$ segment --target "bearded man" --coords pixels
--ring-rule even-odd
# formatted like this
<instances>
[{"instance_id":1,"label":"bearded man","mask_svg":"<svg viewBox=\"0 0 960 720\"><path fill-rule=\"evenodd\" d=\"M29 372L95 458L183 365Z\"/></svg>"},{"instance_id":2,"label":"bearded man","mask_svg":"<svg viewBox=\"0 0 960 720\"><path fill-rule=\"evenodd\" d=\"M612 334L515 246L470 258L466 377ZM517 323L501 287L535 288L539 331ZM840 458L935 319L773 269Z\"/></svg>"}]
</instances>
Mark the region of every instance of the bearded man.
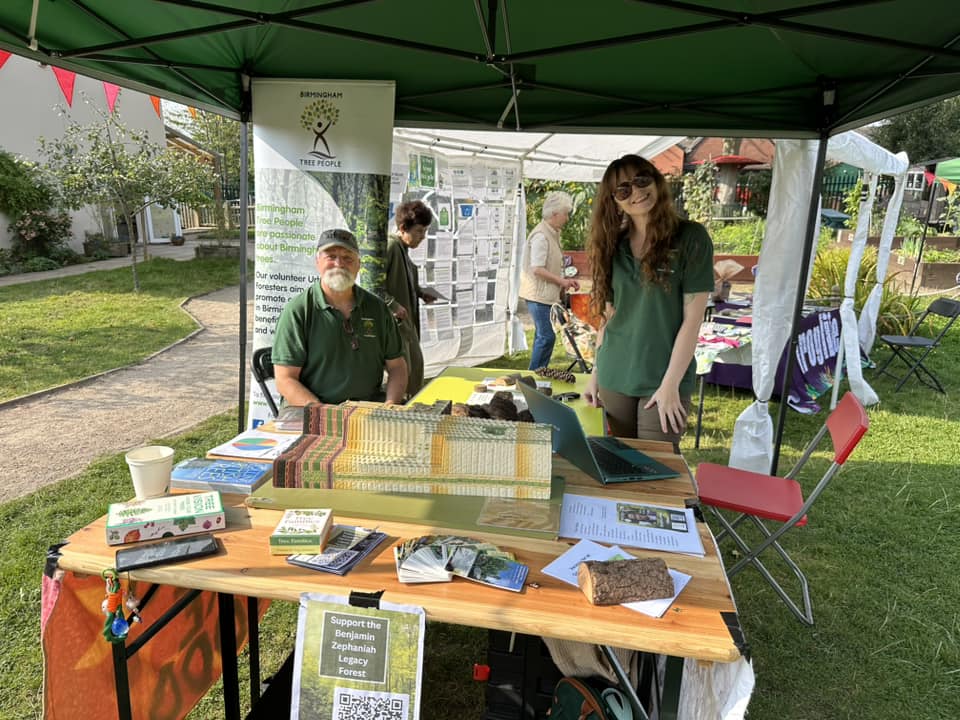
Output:
<instances>
[{"instance_id":1,"label":"bearded man","mask_svg":"<svg viewBox=\"0 0 960 720\"><path fill-rule=\"evenodd\" d=\"M319 279L287 303L278 320L272 351L276 385L287 406L301 406L311 402L337 404L346 400L370 400L398 404L403 401L407 382L407 371L401 338L396 319L382 300L355 284L360 267L360 256L356 237L346 229L325 230L319 238L315 260ZM386 389L382 389L384 370L387 375Z\"/></svg>"}]
</instances>

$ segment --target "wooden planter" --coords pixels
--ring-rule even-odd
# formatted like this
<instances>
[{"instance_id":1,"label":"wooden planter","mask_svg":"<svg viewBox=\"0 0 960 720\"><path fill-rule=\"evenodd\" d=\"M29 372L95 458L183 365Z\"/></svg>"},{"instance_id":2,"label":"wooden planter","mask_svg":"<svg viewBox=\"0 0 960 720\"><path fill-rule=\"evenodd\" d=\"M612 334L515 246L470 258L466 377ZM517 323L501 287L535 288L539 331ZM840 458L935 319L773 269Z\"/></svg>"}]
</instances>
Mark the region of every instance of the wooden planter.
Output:
<instances>
[{"instance_id":1,"label":"wooden planter","mask_svg":"<svg viewBox=\"0 0 960 720\"><path fill-rule=\"evenodd\" d=\"M960 283L960 262L954 262L946 263L921 261L916 283L918 287L934 290L952 288ZM888 275L895 275L895 282L905 291L909 290L916 263L914 259L893 254L888 270Z\"/></svg>"}]
</instances>

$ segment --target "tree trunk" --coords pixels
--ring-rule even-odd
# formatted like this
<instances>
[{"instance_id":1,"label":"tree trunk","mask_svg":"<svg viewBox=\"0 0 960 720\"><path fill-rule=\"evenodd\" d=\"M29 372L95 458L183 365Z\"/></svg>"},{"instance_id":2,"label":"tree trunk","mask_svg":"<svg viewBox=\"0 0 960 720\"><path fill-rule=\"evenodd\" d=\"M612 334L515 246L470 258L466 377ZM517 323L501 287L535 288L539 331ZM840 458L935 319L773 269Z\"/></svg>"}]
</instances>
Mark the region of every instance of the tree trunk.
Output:
<instances>
[{"instance_id":1,"label":"tree trunk","mask_svg":"<svg viewBox=\"0 0 960 720\"><path fill-rule=\"evenodd\" d=\"M672 597L674 593L674 584L664 561L659 558L645 558L604 562L598 561L587 561L580 564L578 570L578 584L585 596L593 605L608 605Z\"/></svg>"}]
</instances>

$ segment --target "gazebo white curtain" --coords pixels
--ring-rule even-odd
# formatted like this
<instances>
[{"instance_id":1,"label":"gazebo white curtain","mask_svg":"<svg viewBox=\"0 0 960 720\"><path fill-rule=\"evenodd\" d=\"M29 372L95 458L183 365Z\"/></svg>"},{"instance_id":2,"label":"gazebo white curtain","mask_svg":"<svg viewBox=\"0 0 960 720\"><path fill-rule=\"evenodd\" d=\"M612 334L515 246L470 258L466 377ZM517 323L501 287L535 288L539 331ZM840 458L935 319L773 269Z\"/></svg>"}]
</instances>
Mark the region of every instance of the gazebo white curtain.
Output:
<instances>
[{"instance_id":1,"label":"gazebo white curtain","mask_svg":"<svg viewBox=\"0 0 960 720\"><path fill-rule=\"evenodd\" d=\"M757 399L736 420L729 462L731 466L763 473L769 472L773 454L773 428L767 404L772 394L778 363L788 340L797 291L806 292L814 254L802 288L797 288L796 269L800 264L816 159L817 142L806 140L778 140L776 146L767 226L758 264L758 272L754 290L753 327L753 387ZM883 283L889 261L890 247L901 209L908 161L904 153L894 155L856 132L848 132L830 138L826 157L865 169L870 192L861 206L844 282L844 298L841 304L841 349L834 387L834 398L839 381L839 369L843 355L858 359L848 363L850 389L865 406L878 402L876 394L863 378L859 361L860 347L867 351L872 347ZM854 308L855 287L867 237L878 177L881 173L895 177L895 190L887 209L882 232L875 285L858 321Z\"/></svg>"}]
</instances>

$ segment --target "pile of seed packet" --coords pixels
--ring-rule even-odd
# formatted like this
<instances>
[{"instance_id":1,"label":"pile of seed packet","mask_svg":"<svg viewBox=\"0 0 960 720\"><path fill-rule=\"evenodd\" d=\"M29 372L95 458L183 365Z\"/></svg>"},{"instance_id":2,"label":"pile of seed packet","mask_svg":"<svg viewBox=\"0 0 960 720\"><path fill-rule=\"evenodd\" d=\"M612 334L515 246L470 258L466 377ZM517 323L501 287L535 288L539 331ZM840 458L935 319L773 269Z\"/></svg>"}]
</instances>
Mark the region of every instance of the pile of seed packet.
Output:
<instances>
[{"instance_id":1,"label":"pile of seed packet","mask_svg":"<svg viewBox=\"0 0 960 720\"><path fill-rule=\"evenodd\" d=\"M495 545L470 537L446 535L428 535L404 541L394 549L398 579L403 583L448 582L458 576L493 587L519 592L523 587L529 567L516 561L514 555L501 550Z\"/></svg>"}]
</instances>

